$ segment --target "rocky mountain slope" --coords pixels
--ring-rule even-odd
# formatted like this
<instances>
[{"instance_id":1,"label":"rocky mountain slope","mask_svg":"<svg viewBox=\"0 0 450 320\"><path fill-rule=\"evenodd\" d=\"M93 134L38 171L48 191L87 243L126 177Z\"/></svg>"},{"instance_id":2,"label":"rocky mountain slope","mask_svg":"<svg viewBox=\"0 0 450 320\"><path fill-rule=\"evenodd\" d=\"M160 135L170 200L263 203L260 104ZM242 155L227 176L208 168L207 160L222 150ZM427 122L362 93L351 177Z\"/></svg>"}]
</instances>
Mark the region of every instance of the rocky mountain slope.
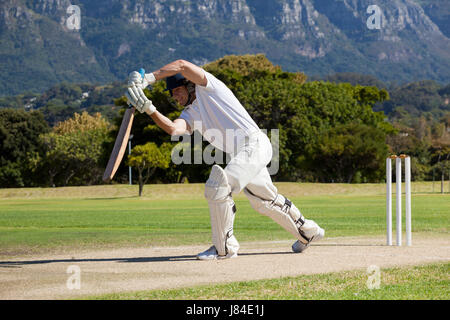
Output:
<instances>
[{"instance_id":1,"label":"rocky mountain slope","mask_svg":"<svg viewBox=\"0 0 450 320\"><path fill-rule=\"evenodd\" d=\"M60 81L102 83L126 78L128 72L142 66L150 70L176 59L183 57L200 65L228 54L263 53L273 62L290 71L302 71L309 75L324 75L339 72L356 72L373 75L384 81L412 81L428 79L450 82L450 40L448 36L449 6L438 0L202 0L195 1L177 0L1 0L0 5L0 70L3 75L0 81L0 96L15 94L29 90L41 91ZM367 12L368 7L374 4L380 9L380 29L368 29L367 21L373 13ZM74 29L68 22L75 13L66 11L72 3L80 8L80 29Z\"/></svg>"}]
</instances>

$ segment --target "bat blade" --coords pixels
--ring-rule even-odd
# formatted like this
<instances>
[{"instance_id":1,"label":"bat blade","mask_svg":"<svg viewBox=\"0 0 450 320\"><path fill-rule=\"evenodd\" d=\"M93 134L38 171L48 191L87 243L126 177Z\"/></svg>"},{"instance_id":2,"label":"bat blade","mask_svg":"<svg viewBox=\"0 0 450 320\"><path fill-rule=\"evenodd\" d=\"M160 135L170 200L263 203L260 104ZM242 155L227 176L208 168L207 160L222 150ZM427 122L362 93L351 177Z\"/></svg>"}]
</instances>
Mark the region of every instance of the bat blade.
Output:
<instances>
[{"instance_id":1,"label":"bat blade","mask_svg":"<svg viewBox=\"0 0 450 320\"><path fill-rule=\"evenodd\" d=\"M123 158L127 145L128 140L130 135L132 125L134 118L135 108L131 107L126 110L124 115L122 121L115 143L106 168L103 177L103 182L109 182L114 176Z\"/></svg>"}]
</instances>

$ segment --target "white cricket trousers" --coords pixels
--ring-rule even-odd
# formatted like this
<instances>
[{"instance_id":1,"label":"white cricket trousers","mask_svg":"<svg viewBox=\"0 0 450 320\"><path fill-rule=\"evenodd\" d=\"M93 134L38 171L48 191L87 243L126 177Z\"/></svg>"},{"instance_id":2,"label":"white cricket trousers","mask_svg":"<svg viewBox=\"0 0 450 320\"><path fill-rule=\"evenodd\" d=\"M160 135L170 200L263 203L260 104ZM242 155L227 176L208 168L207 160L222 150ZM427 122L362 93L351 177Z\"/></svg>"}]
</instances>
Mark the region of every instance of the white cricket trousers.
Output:
<instances>
[{"instance_id":1,"label":"white cricket trousers","mask_svg":"<svg viewBox=\"0 0 450 320\"><path fill-rule=\"evenodd\" d=\"M270 162L272 158L272 146L267 135L260 131L250 135L246 141L240 146L236 154L224 169L226 173L231 188L232 194L239 194L244 188L248 188L253 194L264 200L273 200L277 195L277 188L273 185L272 180L268 171L267 166Z\"/></svg>"},{"instance_id":2,"label":"white cricket trousers","mask_svg":"<svg viewBox=\"0 0 450 320\"><path fill-rule=\"evenodd\" d=\"M232 213L229 206L234 204L231 199L231 195L240 193L245 187L245 193L253 208L261 214L269 217L302 242L307 243L317 233L320 228L314 221L305 219L296 206L283 196L278 194L278 190L274 185L267 168L272 158L272 147L269 139L263 132L259 131L250 135L240 146L224 170L231 192L227 200L228 205L219 206L214 202L210 202L211 224L213 232L213 242L220 255L231 252L236 253L240 246L232 232L234 220L234 208ZM216 221L224 221L219 223Z\"/></svg>"}]
</instances>

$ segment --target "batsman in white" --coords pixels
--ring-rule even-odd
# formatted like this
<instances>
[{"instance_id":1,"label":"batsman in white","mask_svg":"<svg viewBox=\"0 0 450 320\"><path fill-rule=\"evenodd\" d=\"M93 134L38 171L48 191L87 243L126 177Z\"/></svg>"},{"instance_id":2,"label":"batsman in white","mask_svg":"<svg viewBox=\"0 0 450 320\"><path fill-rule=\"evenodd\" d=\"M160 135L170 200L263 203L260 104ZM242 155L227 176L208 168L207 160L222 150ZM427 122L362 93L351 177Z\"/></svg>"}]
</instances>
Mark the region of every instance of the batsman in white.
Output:
<instances>
[{"instance_id":1,"label":"batsman in white","mask_svg":"<svg viewBox=\"0 0 450 320\"><path fill-rule=\"evenodd\" d=\"M272 219L298 240L292 245L293 252L302 252L314 241L324 238L324 230L313 221L306 219L292 202L278 192L271 179L267 167L272 157L272 147L269 139L260 129L228 87L215 77L198 66L184 60L177 60L149 74L145 74L144 78L136 71L130 74L126 96L130 103L141 113L147 113L157 125L170 135L192 134L194 130L200 131L204 138L215 147L229 154L231 159L223 170L218 164L213 166L205 187L205 196L209 205L212 234L212 247L198 254L197 258L201 260L232 258L237 257L239 244L233 232L233 227L236 209L232 196L243 191L256 211ZM185 107L179 118L172 121L157 111L155 107L142 90L160 79L166 79L167 88L174 99ZM231 129L234 133L232 139L224 139Z\"/></svg>"}]
</instances>

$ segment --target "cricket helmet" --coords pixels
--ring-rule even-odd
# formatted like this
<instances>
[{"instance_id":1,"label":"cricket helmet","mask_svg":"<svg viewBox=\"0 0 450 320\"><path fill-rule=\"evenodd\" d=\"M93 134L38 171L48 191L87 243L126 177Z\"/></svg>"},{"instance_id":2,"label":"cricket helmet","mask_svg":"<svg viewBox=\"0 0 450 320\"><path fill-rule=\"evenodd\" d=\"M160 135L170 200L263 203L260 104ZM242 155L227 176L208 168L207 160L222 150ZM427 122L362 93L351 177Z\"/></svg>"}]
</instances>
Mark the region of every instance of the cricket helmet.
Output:
<instances>
[{"instance_id":1,"label":"cricket helmet","mask_svg":"<svg viewBox=\"0 0 450 320\"><path fill-rule=\"evenodd\" d=\"M169 91L171 96L173 95L172 90L179 87L184 86L187 88L189 96L188 98L188 102L185 104L187 105L191 104L195 98L195 84L190 81L184 77L181 73L178 73L173 76L167 77L166 80L166 87L165 91Z\"/></svg>"},{"instance_id":2,"label":"cricket helmet","mask_svg":"<svg viewBox=\"0 0 450 320\"><path fill-rule=\"evenodd\" d=\"M178 73L178 74L166 78L166 87L165 91L170 91L171 96L172 94L172 90L178 87L182 86L186 86L188 81L181 73Z\"/></svg>"}]
</instances>

